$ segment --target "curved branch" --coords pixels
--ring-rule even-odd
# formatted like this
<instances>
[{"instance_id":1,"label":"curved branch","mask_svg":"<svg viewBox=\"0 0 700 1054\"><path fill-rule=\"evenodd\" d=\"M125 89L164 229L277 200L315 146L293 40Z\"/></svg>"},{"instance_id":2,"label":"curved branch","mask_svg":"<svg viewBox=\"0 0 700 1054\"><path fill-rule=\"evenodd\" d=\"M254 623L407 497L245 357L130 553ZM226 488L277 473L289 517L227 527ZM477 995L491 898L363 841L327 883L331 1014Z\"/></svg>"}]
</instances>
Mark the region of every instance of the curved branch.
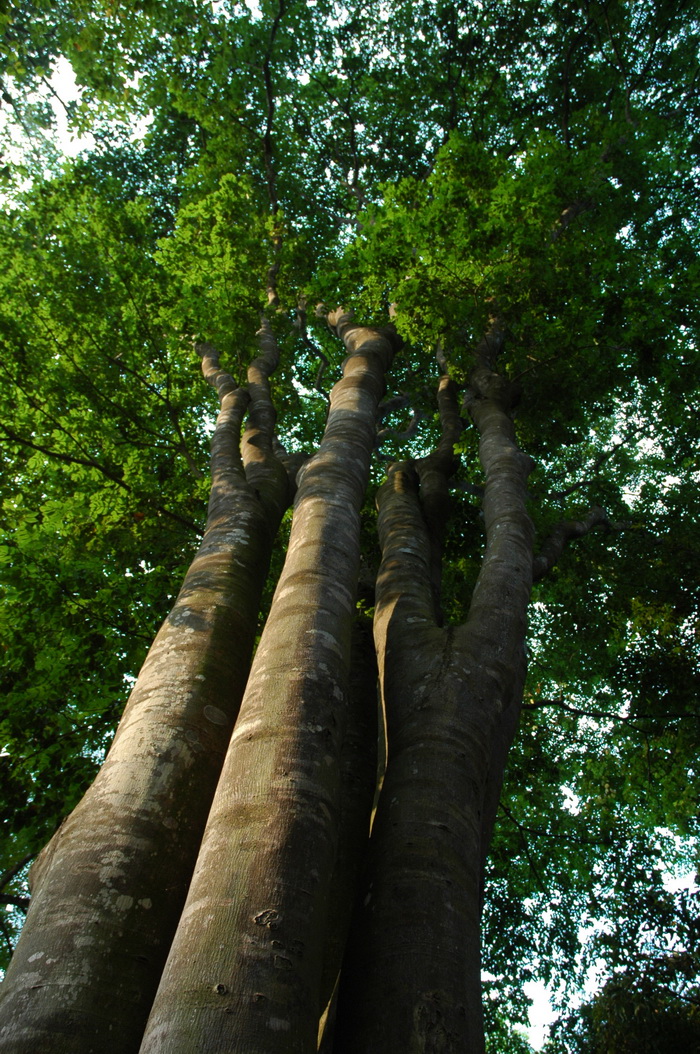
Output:
<instances>
[{"instance_id":1,"label":"curved branch","mask_svg":"<svg viewBox=\"0 0 700 1054\"><path fill-rule=\"evenodd\" d=\"M219 482L229 478L241 483L244 479L243 466L239 447L242 419L250 397L246 390L239 388L231 374L221 368L219 362L219 353L213 345L207 342L197 342L194 347L201 358L202 373L210 385L216 389L221 407L212 439L211 452L212 497L216 494Z\"/></svg>"},{"instance_id":2,"label":"curved branch","mask_svg":"<svg viewBox=\"0 0 700 1054\"><path fill-rule=\"evenodd\" d=\"M523 704L523 710L533 711L542 708L553 708L560 709L577 717L590 717L598 720L608 720L628 724L637 731L642 731L640 726L634 724L639 721L668 721L687 720L689 715L680 713L666 712L662 715L644 714L625 715L598 710L575 707L566 703L561 699L543 699Z\"/></svg>"},{"instance_id":3,"label":"curved branch","mask_svg":"<svg viewBox=\"0 0 700 1054\"><path fill-rule=\"evenodd\" d=\"M377 433L376 444L378 448L384 440L388 438L401 439L407 439L412 438L416 433L420 422L426 414L421 410L414 411L411 419L405 429L401 430L388 428L382 429Z\"/></svg>"},{"instance_id":4,"label":"curved branch","mask_svg":"<svg viewBox=\"0 0 700 1054\"><path fill-rule=\"evenodd\" d=\"M499 802L499 808L514 825L517 829L527 860L536 882L541 892L546 892L546 887L535 864L534 860L529 848L525 834L526 829L504 802Z\"/></svg>"},{"instance_id":5,"label":"curved branch","mask_svg":"<svg viewBox=\"0 0 700 1054\"><path fill-rule=\"evenodd\" d=\"M613 457L643 430L643 425L637 425L621 440L608 449L601 453L591 466L589 478L580 480L561 491L552 492L552 497L561 498L565 498L576 491L593 483L592 477L596 476L605 463Z\"/></svg>"},{"instance_id":6,"label":"curved branch","mask_svg":"<svg viewBox=\"0 0 700 1054\"><path fill-rule=\"evenodd\" d=\"M123 490L130 494L134 494L135 490L103 465L93 459L76 456L57 451L22 437L10 430L4 425L0 425L7 439L43 454L62 463L79 465L97 470L107 479ZM194 532L197 537L201 536L201 530L194 522L179 514L175 513L163 506L150 500L146 495L140 495L139 500L162 514ZM66 435L73 440L73 437L63 429Z\"/></svg>"},{"instance_id":7,"label":"curved branch","mask_svg":"<svg viewBox=\"0 0 700 1054\"><path fill-rule=\"evenodd\" d=\"M279 201L277 191L277 175L274 162L273 126L276 106L274 92L271 63L275 40L285 9L284 0L280 0L276 14L272 24L268 46L263 61L262 71L264 83L266 112L265 117L265 127L263 135L263 158L267 184L269 202L273 223L272 243L273 249L273 259L268 269L266 281L266 289L268 306L278 306L277 279L281 264L282 235L278 222Z\"/></svg>"},{"instance_id":8,"label":"curved branch","mask_svg":"<svg viewBox=\"0 0 700 1054\"><path fill-rule=\"evenodd\" d=\"M323 377L329 365L329 361L322 349L314 345L308 335L306 305L304 300L297 305L297 317L294 325L298 330L303 344L311 356L319 359L319 365L314 382L314 389L324 396L327 401L329 400L328 394L322 386ZM319 311L317 307L316 314L319 318Z\"/></svg>"},{"instance_id":9,"label":"curved branch","mask_svg":"<svg viewBox=\"0 0 700 1054\"><path fill-rule=\"evenodd\" d=\"M533 561L533 581L539 581L549 573L559 560L565 548L571 541L585 536L593 529L598 526L611 527L606 511L598 506L594 506L585 517L579 520L562 521L557 524L549 536L544 542L539 552Z\"/></svg>"},{"instance_id":10,"label":"curved branch","mask_svg":"<svg viewBox=\"0 0 700 1054\"><path fill-rule=\"evenodd\" d=\"M28 853L12 866L4 871L0 876L0 889L3 889L12 879L16 877L22 869L34 859L37 853Z\"/></svg>"}]
</instances>

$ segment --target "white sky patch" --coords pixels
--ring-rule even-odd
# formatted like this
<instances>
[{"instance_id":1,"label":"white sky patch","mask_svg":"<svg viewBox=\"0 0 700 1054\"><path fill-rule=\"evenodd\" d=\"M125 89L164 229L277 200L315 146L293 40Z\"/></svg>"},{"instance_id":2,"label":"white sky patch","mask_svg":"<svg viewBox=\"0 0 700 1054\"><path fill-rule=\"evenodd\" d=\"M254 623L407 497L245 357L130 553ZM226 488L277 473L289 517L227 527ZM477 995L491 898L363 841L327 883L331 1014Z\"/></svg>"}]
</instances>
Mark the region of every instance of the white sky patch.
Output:
<instances>
[{"instance_id":1,"label":"white sky patch","mask_svg":"<svg viewBox=\"0 0 700 1054\"><path fill-rule=\"evenodd\" d=\"M263 17L260 5L259 0L241 0L232 4L231 0L210 0L211 9L214 16L227 20L233 17L237 17L246 11L251 15L253 21L260 21ZM307 0L307 6L315 6L315 2L310 2Z\"/></svg>"},{"instance_id":2,"label":"white sky patch","mask_svg":"<svg viewBox=\"0 0 700 1054\"><path fill-rule=\"evenodd\" d=\"M532 1004L529 1010L529 1027L527 1031L528 1040L535 1050L541 1050L548 1037L550 1025L555 1021L556 1015L549 999L546 986L540 981L529 981L524 984L524 991L528 998L532 1000Z\"/></svg>"},{"instance_id":3,"label":"white sky patch","mask_svg":"<svg viewBox=\"0 0 700 1054\"><path fill-rule=\"evenodd\" d=\"M692 892L697 892L700 888L700 884L697 879L700 878L700 871L697 873L690 872L677 876L673 876L667 873L662 876L663 885L669 892L676 893L683 891Z\"/></svg>"},{"instance_id":4,"label":"white sky patch","mask_svg":"<svg viewBox=\"0 0 700 1054\"><path fill-rule=\"evenodd\" d=\"M129 138L132 143L143 140L154 118L153 112L152 111L144 117L140 119L134 126Z\"/></svg>"},{"instance_id":5,"label":"white sky patch","mask_svg":"<svg viewBox=\"0 0 700 1054\"><path fill-rule=\"evenodd\" d=\"M245 0L245 5L250 13L254 21L259 21L262 17L262 11L258 0Z\"/></svg>"},{"instance_id":6,"label":"white sky patch","mask_svg":"<svg viewBox=\"0 0 700 1054\"><path fill-rule=\"evenodd\" d=\"M523 1029L522 1026L517 1026L517 1030L525 1035L534 1050L541 1050L547 1040L550 1026L556 1020L557 1015L553 1008L545 984L537 980L525 982L523 986L523 991L532 1004L528 1012L529 1026ZM495 977L486 970L482 970L482 980L495 981ZM493 999L498 998L498 994L495 990L490 993Z\"/></svg>"},{"instance_id":7,"label":"white sky patch","mask_svg":"<svg viewBox=\"0 0 700 1054\"><path fill-rule=\"evenodd\" d=\"M70 126L67 108L71 103L80 102L81 88L77 85L71 64L63 55L55 61L50 77L39 83L38 90L29 97L29 101L38 102L43 101L50 106L54 122L50 128L25 128L14 119L11 108L0 109L0 124L9 135L10 142L5 154L6 160L12 165L21 165L24 160L36 152L37 157L42 149L47 150L47 163L51 164L50 155L53 147L54 158L72 159L84 152L93 151L97 145L91 133L78 135ZM133 125L129 137L132 143L143 139L153 119L153 114L148 114ZM138 74L126 87L136 87L140 78ZM45 168L45 178L50 178L53 174L50 168ZM31 184L29 179L19 189L25 189Z\"/></svg>"},{"instance_id":8,"label":"white sky patch","mask_svg":"<svg viewBox=\"0 0 700 1054\"><path fill-rule=\"evenodd\" d=\"M56 63L49 81L51 87L56 94L49 97L56 123L55 136L62 154L69 158L74 157L83 151L94 149L95 143L94 138L89 134L77 137L69 129L66 111L63 103L67 104L79 100L80 96L80 90L76 83L74 73L69 61L61 55Z\"/></svg>"},{"instance_id":9,"label":"white sky patch","mask_svg":"<svg viewBox=\"0 0 700 1054\"><path fill-rule=\"evenodd\" d=\"M563 797L563 808L573 815L577 815L580 811L580 799L568 786L562 785L560 789Z\"/></svg>"},{"instance_id":10,"label":"white sky patch","mask_svg":"<svg viewBox=\"0 0 700 1054\"><path fill-rule=\"evenodd\" d=\"M28 96L28 102L34 104L43 102L51 108L54 123L48 129L32 123L24 124L22 118L18 119L10 106L0 109L0 128L6 136L4 159L9 165L18 167L33 159L36 168L45 163L44 178L50 178L54 174L51 167L62 158L73 158L82 151L93 149L95 144L92 135L76 137L69 131L66 104L78 100L80 95L69 61L62 58L56 62L50 78L39 82L38 90ZM19 191L28 190L33 180L29 178L18 183ZM0 203L4 203L6 199L4 193L0 198Z\"/></svg>"},{"instance_id":11,"label":"white sky patch","mask_svg":"<svg viewBox=\"0 0 700 1054\"><path fill-rule=\"evenodd\" d=\"M150 112L131 125L133 126L129 138L132 143L143 140L148 130L154 119L154 111L148 111ZM137 71L131 79L126 82L125 89L137 88L144 74Z\"/></svg>"}]
</instances>

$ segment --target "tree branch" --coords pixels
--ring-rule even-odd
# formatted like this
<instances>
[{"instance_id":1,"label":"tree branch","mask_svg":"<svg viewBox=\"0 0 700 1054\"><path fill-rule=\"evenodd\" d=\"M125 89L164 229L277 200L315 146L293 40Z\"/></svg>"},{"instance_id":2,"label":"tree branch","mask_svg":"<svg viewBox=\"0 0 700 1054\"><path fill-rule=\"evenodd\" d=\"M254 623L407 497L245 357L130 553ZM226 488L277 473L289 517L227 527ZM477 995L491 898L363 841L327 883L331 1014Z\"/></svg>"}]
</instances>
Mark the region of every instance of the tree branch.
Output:
<instances>
[{"instance_id":1,"label":"tree branch","mask_svg":"<svg viewBox=\"0 0 700 1054\"><path fill-rule=\"evenodd\" d=\"M383 441L388 438L401 439L408 439L413 437L416 433L419 424L426 414L421 410L414 411L411 419L405 429L401 430L387 428L377 431L376 446L380 447Z\"/></svg>"},{"instance_id":2,"label":"tree branch","mask_svg":"<svg viewBox=\"0 0 700 1054\"><path fill-rule=\"evenodd\" d=\"M29 863L34 859L36 853L30 853L22 857L19 861L3 872L0 876L0 891Z\"/></svg>"},{"instance_id":3,"label":"tree branch","mask_svg":"<svg viewBox=\"0 0 700 1054\"><path fill-rule=\"evenodd\" d=\"M590 470L590 476L596 476L603 465L615 455L619 450L623 448L642 431L642 425L638 425L633 428L627 436L607 450L602 452L594 462ZM573 484L561 491L552 492L551 497L564 498L578 490L593 483L593 479L589 477Z\"/></svg>"},{"instance_id":4,"label":"tree branch","mask_svg":"<svg viewBox=\"0 0 700 1054\"><path fill-rule=\"evenodd\" d=\"M4 425L0 425L9 440L36 451L65 464L74 464L95 469L101 473L104 477L129 494L135 494L134 489L98 462L89 458L83 458L57 451L26 439L13 432ZM139 494L139 500L150 505L150 507L192 531L199 537L201 532L194 522L170 510L159 504L151 502L148 497ZM64 433L72 439L68 432Z\"/></svg>"},{"instance_id":5,"label":"tree branch","mask_svg":"<svg viewBox=\"0 0 700 1054\"><path fill-rule=\"evenodd\" d=\"M603 720L619 721L634 727L633 722L646 720L651 721L657 721L688 720L688 714L672 713L666 712L662 715L645 714L625 715L595 710L584 709L572 706L566 703L561 699L542 699L523 704L523 710L533 711L542 708L555 707L575 716L588 717ZM638 726L635 731L643 731Z\"/></svg>"},{"instance_id":6,"label":"tree branch","mask_svg":"<svg viewBox=\"0 0 700 1054\"><path fill-rule=\"evenodd\" d=\"M30 903L30 898L12 894L0 893L0 903L16 907L26 914Z\"/></svg>"},{"instance_id":7,"label":"tree branch","mask_svg":"<svg viewBox=\"0 0 700 1054\"><path fill-rule=\"evenodd\" d=\"M501 801L499 805L500 810L507 816L516 827L518 831L522 845L530 867L540 891L544 893L546 889L545 885L536 866L525 836L525 828L515 816L505 803Z\"/></svg>"},{"instance_id":8,"label":"tree branch","mask_svg":"<svg viewBox=\"0 0 700 1054\"><path fill-rule=\"evenodd\" d=\"M583 519L563 521L556 525L550 535L544 542L539 553L533 560L533 581L539 581L549 573L556 564L568 544L575 539L582 538L597 526L611 527L610 522L604 509L598 506L594 506Z\"/></svg>"},{"instance_id":9,"label":"tree branch","mask_svg":"<svg viewBox=\"0 0 700 1054\"><path fill-rule=\"evenodd\" d=\"M329 364L329 360L321 349L313 344L308 334L307 321L306 303L303 299L297 306L297 316L295 322L295 326L298 330L303 344L311 356L320 360L314 383L314 389L324 396L328 403L330 397L322 385L324 374ZM318 307L315 315L319 316Z\"/></svg>"},{"instance_id":10,"label":"tree branch","mask_svg":"<svg viewBox=\"0 0 700 1054\"><path fill-rule=\"evenodd\" d=\"M267 272L266 287L268 306L278 307L277 278L281 264L282 236L278 221L279 204L277 190L277 176L274 163L274 153L273 130L276 105L272 77L271 61L276 37L285 9L284 0L280 0L272 25L267 49L264 57L262 69L264 84L266 109L265 120L265 129L263 135L263 158L266 177L269 201L273 225L272 243L273 247L273 259Z\"/></svg>"},{"instance_id":11,"label":"tree branch","mask_svg":"<svg viewBox=\"0 0 700 1054\"><path fill-rule=\"evenodd\" d=\"M120 372L126 373L133 377L164 405L169 419L180 441L179 443L168 443L171 449L184 457L194 478L199 479L203 478L203 474L196 463L188 447L180 425L178 412L171 402L168 396L162 394L156 386L147 381L134 369L128 366L119 355L108 355L88 333L88 339L107 362L114 364ZM161 442L164 436L144 422L143 415L137 416L105 394L101 387L94 382L88 371L84 369L70 351L67 342L62 342L45 320L35 315L36 320L63 355L69 361L99 399L125 420L132 423L141 431ZM119 428L120 433L134 446L135 440Z\"/></svg>"}]
</instances>

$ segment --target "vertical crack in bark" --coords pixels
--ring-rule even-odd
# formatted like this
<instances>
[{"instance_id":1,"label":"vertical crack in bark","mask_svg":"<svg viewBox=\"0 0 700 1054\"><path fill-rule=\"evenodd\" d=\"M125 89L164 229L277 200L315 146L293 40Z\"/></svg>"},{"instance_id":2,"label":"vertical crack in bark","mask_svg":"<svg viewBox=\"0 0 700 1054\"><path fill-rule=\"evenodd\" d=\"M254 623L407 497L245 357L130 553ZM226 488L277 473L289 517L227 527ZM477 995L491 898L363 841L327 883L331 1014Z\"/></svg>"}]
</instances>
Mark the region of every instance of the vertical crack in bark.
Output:
<instances>
[{"instance_id":1,"label":"vertical crack in bark","mask_svg":"<svg viewBox=\"0 0 700 1054\"><path fill-rule=\"evenodd\" d=\"M437 621L442 624L441 597L442 555L450 507L449 482L458 467L458 460L454 453L454 448L463 431L463 422L458 409L456 385L446 373L439 379L437 397L441 428L441 436L436 449L429 455L416 463L420 484L420 498L422 511L428 528L430 543L431 582Z\"/></svg>"},{"instance_id":2,"label":"vertical crack in bark","mask_svg":"<svg viewBox=\"0 0 700 1054\"><path fill-rule=\"evenodd\" d=\"M358 613L353 627L349 689L348 719L340 755L340 813L337 849L329 893L326 928L326 938L320 994L319 1013L323 1013L334 993L340 969L358 883L367 844L378 773L378 671L371 619Z\"/></svg>"}]
</instances>

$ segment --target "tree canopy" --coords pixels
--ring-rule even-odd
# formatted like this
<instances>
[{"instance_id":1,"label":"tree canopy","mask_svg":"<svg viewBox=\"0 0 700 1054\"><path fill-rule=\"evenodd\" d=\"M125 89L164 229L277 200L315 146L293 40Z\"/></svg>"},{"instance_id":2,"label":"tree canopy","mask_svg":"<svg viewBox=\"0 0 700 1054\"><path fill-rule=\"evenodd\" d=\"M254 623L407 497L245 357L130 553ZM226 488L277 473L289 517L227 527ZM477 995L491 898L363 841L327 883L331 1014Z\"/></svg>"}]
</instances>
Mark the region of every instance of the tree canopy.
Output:
<instances>
[{"instance_id":1,"label":"tree canopy","mask_svg":"<svg viewBox=\"0 0 700 1054\"><path fill-rule=\"evenodd\" d=\"M368 326L392 322L404 343L392 366L363 514L362 563L370 580L380 566L374 500L391 464L427 457L441 437L435 390L444 365L460 389L468 388L471 351L497 317L505 341L499 367L513 391L515 435L532 462L527 499L538 542L527 646L529 670L519 731L510 752L485 880L484 958L487 1034L492 1051L528 1049L516 1026L526 1021L525 981L543 978L564 1013L546 1049L556 1052L686 1049L700 1036L697 886L680 893L668 880L698 868L698 422L700 294L698 176L700 10L695 2L402 2L130 0L6 1L0 8L5 136L22 127L36 147L4 172L6 209L0 220L0 440L2 444L0 786L3 955L8 956L26 904L25 869L83 793L98 768L151 640L171 604L204 526L215 399L202 380L196 344L213 345L234 380L243 383L264 309L282 352L270 385L287 451L315 449L345 354L315 305L350 308ZM476 433L463 409L444 548L441 606L446 625L464 620L484 553L483 478ZM51 144L45 84L58 57L70 60L82 95L68 106L73 128L92 132L95 148L67 164ZM647 1046L629 1046L629 1022L644 1019ZM576 1012L585 979L596 975L598 993ZM277 546L261 624L284 554ZM365 589L358 604L371 615L375 600Z\"/></svg>"}]
</instances>

